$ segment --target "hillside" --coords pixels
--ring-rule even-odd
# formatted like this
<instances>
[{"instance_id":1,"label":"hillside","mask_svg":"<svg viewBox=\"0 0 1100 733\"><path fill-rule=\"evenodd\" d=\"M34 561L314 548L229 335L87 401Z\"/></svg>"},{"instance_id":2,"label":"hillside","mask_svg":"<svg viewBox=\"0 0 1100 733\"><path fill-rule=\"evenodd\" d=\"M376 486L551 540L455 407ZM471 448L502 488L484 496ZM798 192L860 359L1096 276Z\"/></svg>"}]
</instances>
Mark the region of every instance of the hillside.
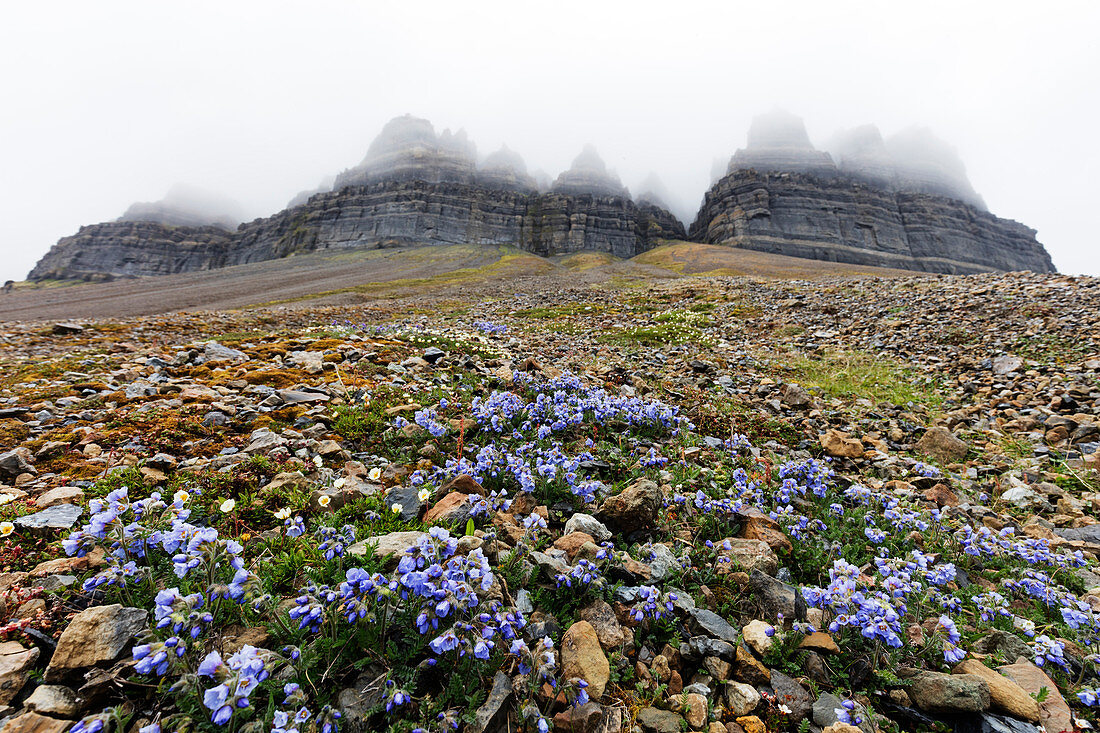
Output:
<instances>
[{"instance_id":1,"label":"hillside","mask_svg":"<svg viewBox=\"0 0 1100 733\"><path fill-rule=\"evenodd\" d=\"M670 244L625 262L601 253L565 254L552 261L504 248L373 250L248 279L249 268L288 268L297 258L204 274L209 299L190 312L45 323L6 321L0 331L0 528L3 552L5 730L136 730L269 730L299 716L299 731L431 731L858 732L959 729L1035 733L1097 726L1095 646L1100 624L1100 280L1024 273L941 276L843 274L818 264L814 279L788 277L807 262L696 244ZM37 296L91 293L192 276L38 290ZM749 269L753 277L680 274ZM209 309L220 299L239 298L241 309ZM152 288L132 303L156 311Z\"/></svg>"}]
</instances>

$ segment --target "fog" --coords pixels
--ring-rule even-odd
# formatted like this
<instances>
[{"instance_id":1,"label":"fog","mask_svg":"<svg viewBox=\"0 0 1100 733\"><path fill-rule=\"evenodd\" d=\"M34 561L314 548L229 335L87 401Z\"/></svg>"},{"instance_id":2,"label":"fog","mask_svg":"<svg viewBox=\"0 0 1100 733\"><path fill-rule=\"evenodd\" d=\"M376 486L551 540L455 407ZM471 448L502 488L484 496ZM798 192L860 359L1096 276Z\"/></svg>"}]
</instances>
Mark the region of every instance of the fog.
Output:
<instances>
[{"instance_id":1,"label":"fog","mask_svg":"<svg viewBox=\"0 0 1100 733\"><path fill-rule=\"evenodd\" d=\"M779 107L803 118L810 140L818 150L843 150L870 169L882 163L878 141L850 135L854 128L874 123L895 169L925 129L959 156L973 189L992 213L1034 226L1061 272L1100 274L1094 219L1100 166L1095 127L1100 109L1100 3L928 2L909 4L862 2L697 3L591 2L526 3L281 2L6 3L0 13L0 86L5 110L0 122L0 280L21 279L53 243L84 225L118 218L135 202L155 202L180 183L236 201L245 220L276 212L301 191L330 186L334 176L361 163L387 120L407 113L430 120L437 132L464 130L482 160L505 145L520 156L533 179L555 181L591 143L612 173L637 196L659 184L661 198L689 225L718 161L721 169L746 142L752 117ZM951 173L951 156L933 164Z\"/></svg>"}]
</instances>

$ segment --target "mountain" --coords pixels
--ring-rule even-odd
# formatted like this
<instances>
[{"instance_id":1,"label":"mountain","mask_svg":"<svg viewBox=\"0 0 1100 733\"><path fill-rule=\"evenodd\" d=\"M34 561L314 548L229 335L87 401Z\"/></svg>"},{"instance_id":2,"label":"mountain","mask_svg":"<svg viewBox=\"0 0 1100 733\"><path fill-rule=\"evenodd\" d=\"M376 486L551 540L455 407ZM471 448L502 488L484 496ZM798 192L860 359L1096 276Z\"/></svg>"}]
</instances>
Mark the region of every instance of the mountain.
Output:
<instances>
[{"instance_id":1,"label":"mountain","mask_svg":"<svg viewBox=\"0 0 1100 733\"><path fill-rule=\"evenodd\" d=\"M910 130L884 141L876 128L869 126L841 133L833 142L840 163L811 144L801 118L779 111L756 117L750 129L747 146L731 156L726 175L712 185L689 232L695 241L813 259L942 273L1025 270L1055 272L1051 257L1035 238L1036 230L989 213L967 179L964 167L952 149L926 130Z\"/></svg>"},{"instance_id":2,"label":"mountain","mask_svg":"<svg viewBox=\"0 0 1100 733\"><path fill-rule=\"evenodd\" d=\"M476 149L463 131L437 134L429 121L407 115L390 121L370 146L362 163L337 175L331 190L293 199L296 205L271 216L243 224L233 232L202 227L177 226L158 220L90 225L59 241L31 272L30 279L73 279L94 280L204 270L283 257L301 252L347 247L375 247L402 244L512 244L542 256L590 250L627 258L656 246L663 240L685 238L684 226L667 210L652 203L637 204L589 145L547 191L542 193L519 155L505 147L478 163Z\"/></svg>"},{"instance_id":3,"label":"mountain","mask_svg":"<svg viewBox=\"0 0 1100 733\"><path fill-rule=\"evenodd\" d=\"M82 227L75 235L63 238L36 264L28 278L95 280L197 271L274 259L311 251L423 244L513 245L542 257L589 250L626 258L689 235L663 202L668 199L657 178L648 178L636 200L590 145L551 183L542 172L529 173L521 155L505 146L482 159L464 131L437 133L429 121L407 115L388 121L359 164L298 195L279 213L236 226L231 208L176 188L159 203L132 205L120 220ZM969 181L955 150L923 128L914 128L885 139L873 125L841 132L828 144L832 153L815 148L800 117L778 109L753 120L746 147L736 151L709 190L689 232L693 241L812 259L942 273L1026 270L1054 272L1053 263L1031 228L991 214Z\"/></svg>"}]
</instances>

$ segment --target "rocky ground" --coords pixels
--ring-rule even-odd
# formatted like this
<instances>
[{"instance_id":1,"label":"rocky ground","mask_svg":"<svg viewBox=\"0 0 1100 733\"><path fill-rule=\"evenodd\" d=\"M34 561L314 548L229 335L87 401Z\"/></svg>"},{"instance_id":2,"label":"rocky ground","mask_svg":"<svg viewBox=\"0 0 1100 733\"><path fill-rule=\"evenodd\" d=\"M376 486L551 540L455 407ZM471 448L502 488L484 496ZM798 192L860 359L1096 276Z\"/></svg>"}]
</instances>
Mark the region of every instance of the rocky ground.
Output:
<instances>
[{"instance_id":1,"label":"rocky ground","mask_svg":"<svg viewBox=\"0 0 1100 733\"><path fill-rule=\"evenodd\" d=\"M461 281L445 293L388 294L362 302L65 322L11 322L0 330L0 549L3 553L0 694L6 731L347 730L765 731L1072 730L1095 726L1100 625L1100 343L1100 279L1010 274L766 281L746 277L558 279L551 288Z\"/></svg>"}]
</instances>

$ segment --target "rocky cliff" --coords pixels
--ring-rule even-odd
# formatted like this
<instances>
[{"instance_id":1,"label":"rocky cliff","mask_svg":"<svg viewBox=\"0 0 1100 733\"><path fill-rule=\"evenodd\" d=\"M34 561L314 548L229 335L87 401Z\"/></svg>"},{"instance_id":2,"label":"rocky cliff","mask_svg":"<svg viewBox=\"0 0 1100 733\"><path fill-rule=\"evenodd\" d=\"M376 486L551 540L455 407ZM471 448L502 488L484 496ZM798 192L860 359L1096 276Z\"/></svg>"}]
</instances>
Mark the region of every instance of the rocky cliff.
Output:
<instances>
[{"instance_id":1,"label":"rocky cliff","mask_svg":"<svg viewBox=\"0 0 1100 733\"><path fill-rule=\"evenodd\" d=\"M240 225L234 232L208 227L169 226L162 221L116 222L85 227L75 236L62 239L31 272L30 279L104 279L208 269L284 257L296 252L345 247L367 247L397 244L512 244L544 256L590 249L628 258L657 245L660 239L684 239L684 226L663 207L649 200L637 205L591 147L587 147L548 192L541 192L519 155L505 147L478 162L475 149L463 132L436 134L429 121L406 116L388 122L359 165L337 176L330 191L299 194L288 208L272 216ZM157 219L165 207L145 206L130 209Z\"/></svg>"},{"instance_id":2,"label":"rocky cliff","mask_svg":"<svg viewBox=\"0 0 1100 733\"><path fill-rule=\"evenodd\" d=\"M518 154L505 147L480 160L464 131L436 133L429 121L404 115L386 124L360 163L314 191L297 195L288 209L230 230L205 224L225 222L225 213L214 215L212 203L172 194L159 203L135 205L119 221L89 226L59 241L31 272L30 279L106 279L201 270L284 257L296 252L347 247L374 247L395 244L512 244L542 256L589 250L630 258L657 245L663 239L686 239L684 227L663 205L659 180L647 180L637 202L590 145L548 186L539 184ZM736 152L707 195L689 234L698 241L817 259L947 273L992 270L1054 271L1051 260L1031 229L988 213L953 150L923 130L910 130L885 140L872 125L841 133L832 142L834 155L814 147L800 118L778 110L753 121L746 147Z\"/></svg>"},{"instance_id":3,"label":"rocky cliff","mask_svg":"<svg viewBox=\"0 0 1100 733\"><path fill-rule=\"evenodd\" d=\"M943 273L1028 270L1039 272L1055 272L1050 256L1035 237L1035 231L1017 222L1003 219L956 199L924 193L892 191L872 186L846 176L821 177L810 174L735 170L708 190L702 207L689 232L693 240L806 258Z\"/></svg>"},{"instance_id":4,"label":"rocky cliff","mask_svg":"<svg viewBox=\"0 0 1100 733\"><path fill-rule=\"evenodd\" d=\"M144 221L115 221L81 227L75 235L60 239L38 263L28 276L30 280L58 279L107 280L117 277L131 277L172 274L224 266L228 255L232 250L233 234L222 228L211 226L174 226Z\"/></svg>"},{"instance_id":5,"label":"rocky cliff","mask_svg":"<svg viewBox=\"0 0 1100 733\"><path fill-rule=\"evenodd\" d=\"M876 128L869 126L842 133L833 141L840 163L812 146L801 119L780 111L754 119L746 148L737 151L728 164L727 175L712 185L689 232L693 240L806 258L945 273L1024 270L1054 272L1052 260L1029 227L990 214L968 181L964 168L952 149L923 130L907 131L884 141Z\"/></svg>"}]
</instances>

